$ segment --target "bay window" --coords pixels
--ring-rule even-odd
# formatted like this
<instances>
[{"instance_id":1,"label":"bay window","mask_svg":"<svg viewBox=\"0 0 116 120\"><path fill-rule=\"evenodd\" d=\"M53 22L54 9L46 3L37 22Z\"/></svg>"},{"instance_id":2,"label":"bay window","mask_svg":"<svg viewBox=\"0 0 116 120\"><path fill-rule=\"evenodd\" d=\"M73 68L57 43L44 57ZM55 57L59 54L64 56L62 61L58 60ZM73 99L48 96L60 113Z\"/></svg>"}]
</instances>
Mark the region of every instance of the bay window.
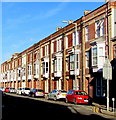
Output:
<instances>
[{"instance_id":1,"label":"bay window","mask_svg":"<svg viewBox=\"0 0 116 120\"><path fill-rule=\"evenodd\" d=\"M105 57L104 52L104 48L103 47L99 47L99 63L103 65L104 63L104 59Z\"/></svg>"},{"instance_id":2,"label":"bay window","mask_svg":"<svg viewBox=\"0 0 116 120\"><path fill-rule=\"evenodd\" d=\"M45 74L45 61L43 64L43 74Z\"/></svg>"},{"instance_id":3,"label":"bay window","mask_svg":"<svg viewBox=\"0 0 116 120\"><path fill-rule=\"evenodd\" d=\"M36 64L34 64L34 75L36 75Z\"/></svg>"},{"instance_id":4,"label":"bay window","mask_svg":"<svg viewBox=\"0 0 116 120\"><path fill-rule=\"evenodd\" d=\"M46 62L46 73L48 73L48 62Z\"/></svg>"},{"instance_id":5,"label":"bay window","mask_svg":"<svg viewBox=\"0 0 116 120\"><path fill-rule=\"evenodd\" d=\"M105 42L97 42L99 43L95 43L97 44L93 46L92 49L92 55L91 53L92 57L92 64L94 72L98 71L98 70L102 69L105 61Z\"/></svg>"}]
</instances>

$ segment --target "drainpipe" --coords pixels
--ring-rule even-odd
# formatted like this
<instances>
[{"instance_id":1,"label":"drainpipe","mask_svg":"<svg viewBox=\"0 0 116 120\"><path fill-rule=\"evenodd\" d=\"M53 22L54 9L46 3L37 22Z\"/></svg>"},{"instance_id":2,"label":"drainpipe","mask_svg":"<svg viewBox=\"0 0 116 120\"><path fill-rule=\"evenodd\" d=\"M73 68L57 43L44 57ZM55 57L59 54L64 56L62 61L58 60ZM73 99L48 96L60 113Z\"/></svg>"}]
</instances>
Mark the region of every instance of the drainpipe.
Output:
<instances>
[{"instance_id":1,"label":"drainpipe","mask_svg":"<svg viewBox=\"0 0 116 120\"><path fill-rule=\"evenodd\" d=\"M83 22L84 17L83 16L81 20L81 24L82 36L82 90L85 90L85 67L84 63L85 59L85 46L84 35Z\"/></svg>"},{"instance_id":2,"label":"drainpipe","mask_svg":"<svg viewBox=\"0 0 116 120\"><path fill-rule=\"evenodd\" d=\"M66 39L65 34L65 30L63 28L62 39L62 67L63 65L62 70L62 83L61 81L62 85L61 83L62 89L66 90L67 87L66 82L66 54L65 49L66 51L65 46L65 42L66 44L65 39Z\"/></svg>"},{"instance_id":3,"label":"drainpipe","mask_svg":"<svg viewBox=\"0 0 116 120\"><path fill-rule=\"evenodd\" d=\"M52 50L51 45L51 41L52 35L49 42L49 76L48 83L48 87L49 91L48 89L49 92L52 91L52 74L51 70L52 64L52 59L51 48ZM50 87L49 88L49 86L50 86Z\"/></svg>"},{"instance_id":4,"label":"drainpipe","mask_svg":"<svg viewBox=\"0 0 116 120\"><path fill-rule=\"evenodd\" d=\"M32 76L31 74L32 81L31 79L32 83L32 87L31 85L32 89L34 89L34 47L33 45L32 54Z\"/></svg>"},{"instance_id":5,"label":"drainpipe","mask_svg":"<svg viewBox=\"0 0 116 120\"><path fill-rule=\"evenodd\" d=\"M109 43L110 43L109 39L108 35L109 37L108 24L108 1L106 4L107 9L106 7L106 57L109 58Z\"/></svg>"}]
</instances>

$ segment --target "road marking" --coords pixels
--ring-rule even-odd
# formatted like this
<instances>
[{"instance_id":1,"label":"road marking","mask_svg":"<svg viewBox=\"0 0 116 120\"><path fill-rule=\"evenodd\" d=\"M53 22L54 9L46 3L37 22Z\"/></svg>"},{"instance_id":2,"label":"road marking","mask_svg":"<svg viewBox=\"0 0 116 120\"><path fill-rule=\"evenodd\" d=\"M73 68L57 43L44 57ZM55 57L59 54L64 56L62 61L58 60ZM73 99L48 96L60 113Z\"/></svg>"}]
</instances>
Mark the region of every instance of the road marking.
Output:
<instances>
[{"instance_id":1,"label":"road marking","mask_svg":"<svg viewBox=\"0 0 116 120\"><path fill-rule=\"evenodd\" d=\"M77 110L72 107L68 106L68 110L69 108L73 114L74 112L76 115L77 111Z\"/></svg>"}]
</instances>

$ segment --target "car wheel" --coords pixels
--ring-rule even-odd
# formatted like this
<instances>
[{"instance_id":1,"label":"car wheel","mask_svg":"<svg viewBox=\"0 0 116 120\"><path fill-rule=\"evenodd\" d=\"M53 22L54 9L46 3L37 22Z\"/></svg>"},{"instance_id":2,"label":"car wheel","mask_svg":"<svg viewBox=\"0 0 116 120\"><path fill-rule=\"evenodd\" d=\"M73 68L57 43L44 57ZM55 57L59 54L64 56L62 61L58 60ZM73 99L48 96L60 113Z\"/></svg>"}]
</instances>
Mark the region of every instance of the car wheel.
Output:
<instances>
[{"instance_id":1,"label":"car wheel","mask_svg":"<svg viewBox=\"0 0 116 120\"><path fill-rule=\"evenodd\" d=\"M32 93L32 97L35 97L34 93L33 95Z\"/></svg>"},{"instance_id":2,"label":"car wheel","mask_svg":"<svg viewBox=\"0 0 116 120\"><path fill-rule=\"evenodd\" d=\"M55 97L54 95L54 101L58 100L57 99L56 95Z\"/></svg>"},{"instance_id":3,"label":"car wheel","mask_svg":"<svg viewBox=\"0 0 116 120\"><path fill-rule=\"evenodd\" d=\"M29 93L29 97L32 97L31 93L30 95Z\"/></svg>"},{"instance_id":4,"label":"car wheel","mask_svg":"<svg viewBox=\"0 0 116 120\"><path fill-rule=\"evenodd\" d=\"M65 102L68 103L68 99L66 97Z\"/></svg>"},{"instance_id":5,"label":"car wheel","mask_svg":"<svg viewBox=\"0 0 116 120\"><path fill-rule=\"evenodd\" d=\"M74 99L74 103L76 106L77 102L76 98L74 98Z\"/></svg>"},{"instance_id":6,"label":"car wheel","mask_svg":"<svg viewBox=\"0 0 116 120\"><path fill-rule=\"evenodd\" d=\"M45 97L46 100L49 100L49 96L47 94Z\"/></svg>"}]
</instances>

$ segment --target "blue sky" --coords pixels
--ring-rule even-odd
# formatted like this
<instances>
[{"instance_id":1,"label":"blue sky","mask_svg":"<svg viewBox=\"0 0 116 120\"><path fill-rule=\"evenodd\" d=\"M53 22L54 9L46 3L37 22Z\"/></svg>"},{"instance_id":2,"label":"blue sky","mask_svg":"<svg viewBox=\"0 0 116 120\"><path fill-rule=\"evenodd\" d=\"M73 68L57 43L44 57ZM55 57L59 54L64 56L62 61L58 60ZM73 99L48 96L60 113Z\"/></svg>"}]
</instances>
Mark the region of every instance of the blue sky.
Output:
<instances>
[{"instance_id":1,"label":"blue sky","mask_svg":"<svg viewBox=\"0 0 116 120\"><path fill-rule=\"evenodd\" d=\"M66 26L66 24L61 22L64 20L75 20L79 18L84 15L84 10L93 10L104 4L104 2L3 2L2 5L2 62L3 62L11 58L12 54L13 54L16 52L21 52L32 45L38 42L44 38L55 32L57 26L58 27L62 27Z\"/></svg>"}]
</instances>

